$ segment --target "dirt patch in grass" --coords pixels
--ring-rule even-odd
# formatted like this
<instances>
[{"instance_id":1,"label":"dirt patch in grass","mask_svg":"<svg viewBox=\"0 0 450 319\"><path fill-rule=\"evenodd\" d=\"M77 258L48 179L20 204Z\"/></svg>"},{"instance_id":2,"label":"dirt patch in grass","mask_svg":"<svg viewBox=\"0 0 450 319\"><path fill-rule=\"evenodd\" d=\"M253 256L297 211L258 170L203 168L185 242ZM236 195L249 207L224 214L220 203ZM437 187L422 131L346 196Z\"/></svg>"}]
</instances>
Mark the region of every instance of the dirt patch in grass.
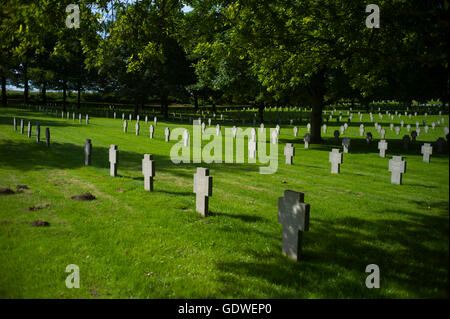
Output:
<instances>
[{"instance_id":1,"label":"dirt patch in grass","mask_svg":"<svg viewBox=\"0 0 450 319\"><path fill-rule=\"evenodd\" d=\"M89 201L97 199L96 198L95 196L90 193L86 193L84 194L76 195L71 197L72 200Z\"/></svg>"},{"instance_id":2,"label":"dirt patch in grass","mask_svg":"<svg viewBox=\"0 0 450 319\"><path fill-rule=\"evenodd\" d=\"M18 192L22 192L21 191L29 189L27 185L17 185L16 188Z\"/></svg>"},{"instance_id":3,"label":"dirt patch in grass","mask_svg":"<svg viewBox=\"0 0 450 319\"><path fill-rule=\"evenodd\" d=\"M15 192L9 188L7 187L3 187L5 188L0 188L0 195L8 195L15 194Z\"/></svg>"},{"instance_id":4,"label":"dirt patch in grass","mask_svg":"<svg viewBox=\"0 0 450 319\"><path fill-rule=\"evenodd\" d=\"M31 226L39 227L46 226L50 226L50 223L46 221L38 220L31 222Z\"/></svg>"},{"instance_id":5,"label":"dirt patch in grass","mask_svg":"<svg viewBox=\"0 0 450 319\"><path fill-rule=\"evenodd\" d=\"M29 207L28 208L27 210L30 211L36 211L46 207L49 207L50 205L51 204L47 203L42 205L37 205Z\"/></svg>"}]
</instances>

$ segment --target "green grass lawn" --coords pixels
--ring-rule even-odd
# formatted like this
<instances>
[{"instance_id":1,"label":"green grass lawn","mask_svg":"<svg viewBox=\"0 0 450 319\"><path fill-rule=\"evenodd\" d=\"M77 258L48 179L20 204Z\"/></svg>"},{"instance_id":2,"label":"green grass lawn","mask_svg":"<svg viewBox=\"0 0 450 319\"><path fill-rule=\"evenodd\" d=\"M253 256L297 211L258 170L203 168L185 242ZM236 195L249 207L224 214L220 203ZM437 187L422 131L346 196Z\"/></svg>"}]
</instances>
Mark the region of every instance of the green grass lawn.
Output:
<instances>
[{"instance_id":1,"label":"green grass lawn","mask_svg":"<svg viewBox=\"0 0 450 319\"><path fill-rule=\"evenodd\" d=\"M443 134L443 126L448 126L449 116L445 115L445 123L427 134L423 132L407 151L403 150L401 139L406 132L404 127L399 136L388 128L390 121L385 114L381 122L375 113L374 120L386 128L389 146L386 158L379 158L377 147L379 136L365 113L366 132L372 131L374 142L368 146L359 134L359 118L356 113L349 129L344 136L352 137L350 154L344 154L340 175L330 175L329 151L334 147L333 131L337 128L335 120L329 123L324 143L304 150L302 137L306 132L305 124L299 128L299 138L293 138L292 126L282 125L279 140L279 164L277 174L259 175L259 164L173 164L169 156L174 141L164 143L164 128L187 127L192 131L191 125L159 121L152 141L148 136L148 128L141 115L141 136L134 135L134 120L124 134L122 121L91 116L89 125L21 109L2 108L0 112L0 187L29 186L24 192L0 196L0 298L448 298L449 238L449 162L447 146L444 154L438 154L435 146L430 163L423 163L420 148L424 141L433 142ZM305 193L305 202L310 204L310 231L304 234L302 262L287 260L281 251L282 226L277 220L278 197L282 197L285 188ZM213 194L210 200L210 217L202 218L195 211L195 195L193 191L193 176L197 166L208 167L213 178ZM141 161L145 153L153 154L156 168L155 192L144 191ZM391 185L388 161L392 155L405 156L408 171L403 176L403 185ZM381 289L368 289L365 285L367 264L378 264L381 274ZM66 289L66 268L70 263L80 266L81 288ZM111 143L119 146L118 178L109 177L108 149ZM32 139L13 130L12 116L33 122ZM286 142L295 142L296 152L293 166L284 165L283 149ZM84 167L84 141L89 137L93 143L92 166ZM69 198L89 191L98 198L93 201L74 201ZM32 227L29 223L37 219L49 221L50 227ZM51 129L51 148L45 146L45 126ZM35 125L41 123L41 143L35 143ZM422 122L423 116L411 119L403 116L405 123ZM428 124L443 117L430 115L426 119ZM27 210L34 205L45 206L36 212Z\"/></svg>"}]
</instances>

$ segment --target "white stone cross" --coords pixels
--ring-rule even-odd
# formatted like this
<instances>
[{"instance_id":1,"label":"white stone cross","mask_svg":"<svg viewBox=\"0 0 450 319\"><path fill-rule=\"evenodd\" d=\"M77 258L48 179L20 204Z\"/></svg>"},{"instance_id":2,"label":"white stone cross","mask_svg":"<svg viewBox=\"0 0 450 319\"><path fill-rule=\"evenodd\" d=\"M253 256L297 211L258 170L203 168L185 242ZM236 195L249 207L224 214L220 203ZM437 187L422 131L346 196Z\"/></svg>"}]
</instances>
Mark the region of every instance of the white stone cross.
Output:
<instances>
[{"instance_id":1,"label":"white stone cross","mask_svg":"<svg viewBox=\"0 0 450 319\"><path fill-rule=\"evenodd\" d=\"M292 165L292 158L295 154L295 149L291 143L287 143L284 149L285 161L286 164L288 165Z\"/></svg>"},{"instance_id":2,"label":"white stone cross","mask_svg":"<svg viewBox=\"0 0 450 319\"><path fill-rule=\"evenodd\" d=\"M278 200L278 221L283 225L282 246L282 252L289 258L296 261L300 261L302 246L302 236L303 232L308 231L309 227L310 205L305 203L304 202L304 194L302 193L289 190L284 190L284 197L280 197Z\"/></svg>"},{"instance_id":3,"label":"white stone cross","mask_svg":"<svg viewBox=\"0 0 450 319\"><path fill-rule=\"evenodd\" d=\"M127 127L128 123L127 125L127 120L124 120L123 127L123 132L126 133L127 131Z\"/></svg>"},{"instance_id":4,"label":"white stone cross","mask_svg":"<svg viewBox=\"0 0 450 319\"><path fill-rule=\"evenodd\" d=\"M117 172L118 156L118 149L116 145L111 145L109 151L110 172L110 176L114 176L113 177L117 176Z\"/></svg>"},{"instance_id":5,"label":"white stone cross","mask_svg":"<svg viewBox=\"0 0 450 319\"><path fill-rule=\"evenodd\" d=\"M385 153L388 147L388 144L385 139L378 141L379 156L383 158L385 158Z\"/></svg>"},{"instance_id":6,"label":"white stone cross","mask_svg":"<svg viewBox=\"0 0 450 319\"><path fill-rule=\"evenodd\" d=\"M427 162L428 164L430 161L430 155L432 155L432 147L430 143L424 143L422 147L421 148L421 152L423 155L423 162Z\"/></svg>"},{"instance_id":7,"label":"white stone cross","mask_svg":"<svg viewBox=\"0 0 450 319\"><path fill-rule=\"evenodd\" d=\"M183 133L183 143L184 147L188 147L189 146L190 136L189 132L186 128Z\"/></svg>"},{"instance_id":8,"label":"white stone cross","mask_svg":"<svg viewBox=\"0 0 450 319\"><path fill-rule=\"evenodd\" d=\"M402 174L405 173L406 169L406 163L401 156L393 156L393 157L389 162L389 170L391 173L391 183L401 185L402 181Z\"/></svg>"},{"instance_id":9,"label":"white stone cross","mask_svg":"<svg viewBox=\"0 0 450 319\"><path fill-rule=\"evenodd\" d=\"M135 125L135 130L136 136L139 136L140 127L139 122L138 120Z\"/></svg>"},{"instance_id":10,"label":"white stone cross","mask_svg":"<svg viewBox=\"0 0 450 319\"><path fill-rule=\"evenodd\" d=\"M333 148L331 152L329 154L329 161L331 164L331 173L336 174L338 174L340 171L340 165L342 162L342 154L339 149L335 149Z\"/></svg>"},{"instance_id":11,"label":"white stone cross","mask_svg":"<svg viewBox=\"0 0 450 319\"><path fill-rule=\"evenodd\" d=\"M153 125L151 124L149 128L149 135L150 139L153 139L154 129Z\"/></svg>"},{"instance_id":12,"label":"white stone cross","mask_svg":"<svg viewBox=\"0 0 450 319\"><path fill-rule=\"evenodd\" d=\"M169 127L166 127L165 130L165 142L169 142L170 135L170 131Z\"/></svg>"},{"instance_id":13,"label":"white stone cross","mask_svg":"<svg viewBox=\"0 0 450 319\"><path fill-rule=\"evenodd\" d=\"M204 168L198 167L197 172L194 176L194 182L193 191L196 195L196 211L204 217L208 216L208 200L211 195L212 197L212 180L213 180L212 176L209 176L209 168Z\"/></svg>"},{"instance_id":14,"label":"white stone cross","mask_svg":"<svg viewBox=\"0 0 450 319\"><path fill-rule=\"evenodd\" d=\"M144 154L144 157L142 161L142 173L144 176L144 189L148 191L153 191L153 179L155 175L155 168L153 159L153 155L149 154Z\"/></svg>"}]
</instances>

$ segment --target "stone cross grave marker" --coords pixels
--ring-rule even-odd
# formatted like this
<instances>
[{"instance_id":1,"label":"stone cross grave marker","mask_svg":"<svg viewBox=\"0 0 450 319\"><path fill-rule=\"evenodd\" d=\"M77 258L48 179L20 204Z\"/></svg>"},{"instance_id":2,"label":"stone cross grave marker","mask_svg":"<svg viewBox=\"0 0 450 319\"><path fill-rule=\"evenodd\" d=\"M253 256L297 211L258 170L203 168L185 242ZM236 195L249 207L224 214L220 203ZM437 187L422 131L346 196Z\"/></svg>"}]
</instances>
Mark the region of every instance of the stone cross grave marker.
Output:
<instances>
[{"instance_id":1,"label":"stone cross grave marker","mask_svg":"<svg viewBox=\"0 0 450 319\"><path fill-rule=\"evenodd\" d=\"M412 141L415 142L416 141L416 137L419 135L417 133L414 129L411 133Z\"/></svg>"},{"instance_id":2,"label":"stone cross grave marker","mask_svg":"<svg viewBox=\"0 0 450 319\"><path fill-rule=\"evenodd\" d=\"M309 149L309 145L311 137L309 133L306 133L303 138L304 142L304 147L305 149Z\"/></svg>"},{"instance_id":3,"label":"stone cross grave marker","mask_svg":"<svg viewBox=\"0 0 450 319\"><path fill-rule=\"evenodd\" d=\"M32 129L32 125L30 121L28 123L27 137L30 138L31 138Z\"/></svg>"},{"instance_id":4,"label":"stone cross grave marker","mask_svg":"<svg viewBox=\"0 0 450 319\"><path fill-rule=\"evenodd\" d=\"M430 155L432 155L432 147L430 143L424 143L422 147L421 148L421 152L423 155L423 162L427 162L428 164L430 161Z\"/></svg>"},{"instance_id":5,"label":"stone cross grave marker","mask_svg":"<svg viewBox=\"0 0 450 319\"><path fill-rule=\"evenodd\" d=\"M132 119L132 114L129 114L129 120L131 123Z\"/></svg>"},{"instance_id":6,"label":"stone cross grave marker","mask_svg":"<svg viewBox=\"0 0 450 319\"><path fill-rule=\"evenodd\" d=\"M329 161L331 164L331 173L334 174L338 174L340 171L340 165L342 162L342 154L339 149L335 149L333 148L331 152L329 154Z\"/></svg>"},{"instance_id":7,"label":"stone cross grave marker","mask_svg":"<svg viewBox=\"0 0 450 319\"><path fill-rule=\"evenodd\" d=\"M169 127L166 127L165 130L165 142L169 142L170 135L170 131Z\"/></svg>"},{"instance_id":8,"label":"stone cross grave marker","mask_svg":"<svg viewBox=\"0 0 450 319\"><path fill-rule=\"evenodd\" d=\"M381 128L380 131L381 138L384 139L386 134L386 130L383 128Z\"/></svg>"},{"instance_id":9,"label":"stone cross grave marker","mask_svg":"<svg viewBox=\"0 0 450 319\"><path fill-rule=\"evenodd\" d=\"M346 153L350 152L349 151L351 140L350 138L346 137L342 139L343 152Z\"/></svg>"},{"instance_id":10,"label":"stone cross grave marker","mask_svg":"<svg viewBox=\"0 0 450 319\"><path fill-rule=\"evenodd\" d=\"M84 150L85 152L85 164L86 166L90 166L91 164L91 160L92 146L91 139L86 139L85 144Z\"/></svg>"},{"instance_id":11,"label":"stone cross grave marker","mask_svg":"<svg viewBox=\"0 0 450 319\"><path fill-rule=\"evenodd\" d=\"M284 149L285 161L286 164L288 165L292 165L292 159L295 154L295 149L291 143L287 143Z\"/></svg>"},{"instance_id":12,"label":"stone cross grave marker","mask_svg":"<svg viewBox=\"0 0 450 319\"><path fill-rule=\"evenodd\" d=\"M21 119L20 124L20 128L21 134L24 134L24 121L25 120Z\"/></svg>"},{"instance_id":13,"label":"stone cross grave marker","mask_svg":"<svg viewBox=\"0 0 450 319\"><path fill-rule=\"evenodd\" d=\"M157 116L154 116L154 126L157 126Z\"/></svg>"},{"instance_id":14,"label":"stone cross grave marker","mask_svg":"<svg viewBox=\"0 0 450 319\"><path fill-rule=\"evenodd\" d=\"M396 126L395 129L396 135L399 135L400 131L400 127L398 126Z\"/></svg>"},{"instance_id":15,"label":"stone cross grave marker","mask_svg":"<svg viewBox=\"0 0 450 319\"><path fill-rule=\"evenodd\" d=\"M149 128L149 135L150 139L153 139L154 129L153 125L151 124Z\"/></svg>"},{"instance_id":16,"label":"stone cross grave marker","mask_svg":"<svg viewBox=\"0 0 450 319\"><path fill-rule=\"evenodd\" d=\"M216 126L216 136L219 136L221 133L220 125L218 123Z\"/></svg>"},{"instance_id":17,"label":"stone cross grave marker","mask_svg":"<svg viewBox=\"0 0 450 319\"><path fill-rule=\"evenodd\" d=\"M436 142L438 153L443 153L444 151L445 140L441 137L439 137Z\"/></svg>"},{"instance_id":18,"label":"stone cross grave marker","mask_svg":"<svg viewBox=\"0 0 450 319\"><path fill-rule=\"evenodd\" d=\"M362 123L360 126L359 133L360 131L360 136L364 136L364 126Z\"/></svg>"},{"instance_id":19,"label":"stone cross grave marker","mask_svg":"<svg viewBox=\"0 0 450 319\"><path fill-rule=\"evenodd\" d=\"M339 142L339 138L340 134L338 130L335 130L334 133L335 143L338 143Z\"/></svg>"},{"instance_id":20,"label":"stone cross grave marker","mask_svg":"<svg viewBox=\"0 0 450 319\"><path fill-rule=\"evenodd\" d=\"M378 147L379 151L379 155L380 157L385 158L385 153L388 147L388 143L384 139L380 141L379 140Z\"/></svg>"},{"instance_id":21,"label":"stone cross grave marker","mask_svg":"<svg viewBox=\"0 0 450 319\"><path fill-rule=\"evenodd\" d=\"M305 203L304 202L304 194L290 190L284 190L284 197L280 197L278 200L278 221L283 225L282 246L282 251L288 258L296 261L300 260L302 248L302 233L309 230L310 205Z\"/></svg>"},{"instance_id":22,"label":"stone cross grave marker","mask_svg":"<svg viewBox=\"0 0 450 319\"><path fill-rule=\"evenodd\" d=\"M276 129L272 131L271 138L272 144L278 144L278 133Z\"/></svg>"},{"instance_id":23,"label":"stone cross grave marker","mask_svg":"<svg viewBox=\"0 0 450 319\"><path fill-rule=\"evenodd\" d=\"M127 131L127 127L128 125L127 120L124 120L123 127L123 132L126 133Z\"/></svg>"},{"instance_id":24,"label":"stone cross grave marker","mask_svg":"<svg viewBox=\"0 0 450 319\"><path fill-rule=\"evenodd\" d=\"M188 130L186 128L183 132L183 143L184 147L188 147L189 145L190 135Z\"/></svg>"},{"instance_id":25,"label":"stone cross grave marker","mask_svg":"<svg viewBox=\"0 0 450 319\"><path fill-rule=\"evenodd\" d=\"M139 122L138 120L135 125L135 130L136 136L139 136L140 127Z\"/></svg>"},{"instance_id":26,"label":"stone cross grave marker","mask_svg":"<svg viewBox=\"0 0 450 319\"><path fill-rule=\"evenodd\" d=\"M208 216L208 200L211 195L212 197L212 183L213 179L212 176L209 176L209 168L204 168L198 167L195 175L194 173L194 180L193 191L196 195L196 211L204 217Z\"/></svg>"},{"instance_id":27,"label":"stone cross grave marker","mask_svg":"<svg viewBox=\"0 0 450 319\"><path fill-rule=\"evenodd\" d=\"M144 176L144 189L148 191L153 191L153 179L155 175L155 168L152 154L144 154L144 157L142 161L142 173Z\"/></svg>"},{"instance_id":28,"label":"stone cross grave marker","mask_svg":"<svg viewBox=\"0 0 450 319\"><path fill-rule=\"evenodd\" d=\"M110 176L114 176L113 177L117 176L118 155L118 149L117 145L110 145L109 152L110 171Z\"/></svg>"},{"instance_id":29,"label":"stone cross grave marker","mask_svg":"<svg viewBox=\"0 0 450 319\"><path fill-rule=\"evenodd\" d=\"M257 145L256 140L255 138L251 138L248 143L248 151L249 155L248 155L250 159L256 159L256 155Z\"/></svg>"},{"instance_id":30,"label":"stone cross grave marker","mask_svg":"<svg viewBox=\"0 0 450 319\"><path fill-rule=\"evenodd\" d=\"M237 130L236 126L233 126L232 129L232 134L233 138L236 138Z\"/></svg>"},{"instance_id":31,"label":"stone cross grave marker","mask_svg":"<svg viewBox=\"0 0 450 319\"><path fill-rule=\"evenodd\" d=\"M401 185L402 183L402 174L406 172L406 163L401 156L393 156L391 160L389 160L389 170L391 173L391 184L396 184Z\"/></svg>"},{"instance_id":32,"label":"stone cross grave marker","mask_svg":"<svg viewBox=\"0 0 450 319\"><path fill-rule=\"evenodd\" d=\"M37 124L36 129L36 140L38 144L40 141L40 124Z\"/></svg>"},{"instance_id":33,"label":"stone cross grave marker","mask_svg":"<svg viewBox=\"0 0 450 319\"><path fill-rule=\"evenodd\" d=\"M368 132L366 135L366 140L367 144L370 144L373 138L372 134L370 133L372 132Z\"/></svg>"},{"instance_id":34,"label":"stone cross grave marker","mask_svg":"<svg viewBox=\"0 0 450 319\"><path fill-rule=\"evenodd\" d=\"M46 139L46 143L47 147L50 147L50 129L48 128L47 127L45 131Z\"/></svg>"},{"instance_id":35,"label":"stone cross grave marker","mask_svg":"<svg viewBox=\"0 0 450 319\"><path fill-rule=\"evenodd\" d=\"M13 125L14 131L17 131L17 121L15 116L13 119Z\"/></svg>"},{"instance_id":36,"label":"stone cross grave marker","mask_svg":"<svg viewBox=\"0 0 450 319\"><path fill-rule=\"evenodd\" d=\"M307 125L307 131L310 132L311 126L311 125L309 122Z\"/></svg>"},{"instance_id":37,"label":"stone cross grave marker","mask_svg":"<svg viewBox=\"0 0 450 319\"><path fill-rule=\"evenodd\" d=\"M404 135L402 140L403 142L403 148L406 150L408 150L409 144L411 139L410 139L409 135Z\"/></svg>"},{"instance_id":38,"label":"stone cross grave marker","mask_svg":"<svg viewBox=\"0 0 450 319\"><path fill-rule=\"evenodd\" d=\"M323 134L326 134L327 132L327 126L325 123L323 126Z\"/></svg>"},{"instance_id":39,"label":"stone cross grave marker","mask_svg":"<svg viewBox=\"0 0 450 319\"><path fill-rule=\"evenodd\" d=\"M89 124L89 116L90 115L86 114L86 124Z\"/></svg>"},{"instance_id":40,"label":"stone cross grave marker","mask_svg":"<svg viewBox=\"0 0 450 319\"><path fill-rule=\"evenodd\" d=\"M293 129L293 133L294 137L297 137L298 131L298 129L296 125Z\"/></svg>"}]
</instances>

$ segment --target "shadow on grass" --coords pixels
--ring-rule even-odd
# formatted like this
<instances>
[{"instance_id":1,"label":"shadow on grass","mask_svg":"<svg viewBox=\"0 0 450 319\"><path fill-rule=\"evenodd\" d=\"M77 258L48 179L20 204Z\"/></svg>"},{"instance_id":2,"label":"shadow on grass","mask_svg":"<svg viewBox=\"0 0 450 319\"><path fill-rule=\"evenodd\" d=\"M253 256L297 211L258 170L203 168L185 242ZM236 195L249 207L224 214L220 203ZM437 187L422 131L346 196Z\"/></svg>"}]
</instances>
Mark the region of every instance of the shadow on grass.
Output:
<instances>
[{"instance_id":1,"label":"shadow on grass","mask_svg":"<svg viewBox=\"0 0 450 319\"><path fill-rule=\"evenodd\" d=\"M388 214L392 218L370 220L353 217L337 218L333 220L327 220L311 216L310 232L304 233L302 260L298 263L287 259L281 252L281 226L278 233L270 236L264 235L264 240L270 248L269 252L243 248L240 252L245 257L245 261L239 262L220 261L215 264L221 272L222 293L226 295L234 295L238 292L246 291L248 277L257 279L255 283L263 294L273 298L284 298L317 296L328 298L394 298L401 295L416 298L448 298L448 273L449 261L448 248L449 232L447 203L436 202L433 207L442 207L438 215L434 216L402 210L379 212L379 214ZM368 275L364 270L368 264L376 264L380 267L381 279L381 289L366 289L365 280ZM244 231L251 232L255 229L249 227ZM245 295L246 298L262 296Z\"/></svg>"}]
</instances>

